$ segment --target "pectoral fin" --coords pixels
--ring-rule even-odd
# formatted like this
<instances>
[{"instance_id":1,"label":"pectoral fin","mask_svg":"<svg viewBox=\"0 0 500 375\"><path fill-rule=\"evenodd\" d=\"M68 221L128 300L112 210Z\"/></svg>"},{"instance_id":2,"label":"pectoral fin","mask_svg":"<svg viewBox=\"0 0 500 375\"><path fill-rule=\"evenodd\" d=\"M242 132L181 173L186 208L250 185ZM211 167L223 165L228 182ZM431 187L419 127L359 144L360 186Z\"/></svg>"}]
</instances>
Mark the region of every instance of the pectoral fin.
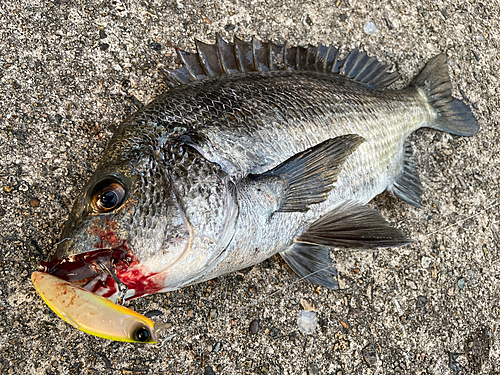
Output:
<instances>
[{"instance_id":1,"label":"pectoral fin","mask_svg":"<svg viewBox=\"0 0 500 375\"><path fill-rule=\"evenodd\" d=\"M369 207L356 202L349 201L331 211L310 225L303 234L298 237L297 241L327 246L353 248L367 248L400 246L408 243L411 241L398 229L391 227L387 221L383 218L379 212Z\"/></svg>"},{"instance_id":2,"label":"pectoral fin","mask_svg":"<svg viewBox=\"0 0 500 375\"><path fill-rule=\"evenodd\" d=\"M259 175L248 175L253 179L259 181L269 181L278 177L285 181L285 188L282 194L280 206L277 212L304 212L308 210L310 205L325 201L333 188L342 164L347 157L364 141L362 137L354 134L350 134L330 139L295 155L271 170Z\"/></svg>"},{"instance_id":3,"label":"pectoral fin","mask_svg":"<svg viewBox=\"0 0 500 375\"><path fill-rule=\"evenodd\" d=\"M328 247L319 245L296 242L286 250L280 253L281 256L294 272L312 283L321 285L335 290L339 289L337 278L337 270L330 260Z\"/></svg>"}]
</instances>

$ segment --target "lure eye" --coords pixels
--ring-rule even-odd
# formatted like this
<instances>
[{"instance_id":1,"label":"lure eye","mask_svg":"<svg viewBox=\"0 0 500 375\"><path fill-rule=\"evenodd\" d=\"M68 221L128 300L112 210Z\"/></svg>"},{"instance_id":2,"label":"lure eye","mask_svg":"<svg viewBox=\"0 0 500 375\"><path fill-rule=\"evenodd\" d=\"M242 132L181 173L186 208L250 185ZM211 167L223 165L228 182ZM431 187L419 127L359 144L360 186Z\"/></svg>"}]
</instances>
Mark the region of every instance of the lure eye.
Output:
<instances>
[{"instance_id":1,"label":"lure eye","mask_svg":"<svg viewBox=\"0 0 500 375\"><path fill-rule=\"evenodd\" d=\"M91 203L92 207L94 211L103 213L112 211L112 210L117 208L123 203L125 196L125 189L123 185L119 182L115 180L106 180L97 184L94 189L92 194Z\"/></svg>"},{"instance_id":2,"label":"lure eye","mask_svg":"<svg viewBox=\"0 0 500 375\"><path fill-rule=\"evenodd\" d=\"M137 341L141 342L145 342L149 340L151 336L149 330L145 327L139 327L134 333L134 339Z\"/></svg>"}]
</instances>

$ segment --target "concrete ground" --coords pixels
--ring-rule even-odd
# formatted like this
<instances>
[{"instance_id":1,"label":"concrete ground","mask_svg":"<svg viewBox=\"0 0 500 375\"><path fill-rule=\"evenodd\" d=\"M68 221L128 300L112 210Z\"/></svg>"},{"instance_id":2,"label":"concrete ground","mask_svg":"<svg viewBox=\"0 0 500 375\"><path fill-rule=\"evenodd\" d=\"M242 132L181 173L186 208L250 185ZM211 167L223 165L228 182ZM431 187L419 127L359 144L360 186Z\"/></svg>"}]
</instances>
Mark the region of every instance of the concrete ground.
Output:
<instances>
[{"instance_id":1,"label":"concrete ground","mask_svg":"<svg viewBox=\"0 0 500 375\"><path fill-rule=\"evenodd\" d=\"M500 100L499 3L443 0L421 1L396 0L379 2L348 0L305 2L295 0L265 1L124 0L98 1L68 1L13 0L0 2L0 332L0 373L5 374L464 374L500 374L500 233L500 147L499 106ZM35 292L29 277L40 261L49 259L76 193L91 174L116 126L134 110L125 97L132 96L146 104L168 88L157 69L158 64L174 66L174 44L193 51L195 38L213 42L216 31L229 40L235 35L302 45L335 43L347 50L358 47L398 68L402 78L395 86L404 87L434 54L447 53L455 96L470 105L482 128L477 136L465 139L431 130L419 130L411 138L424 188L423 209L417 209L384 194L373 201L383 215L415 240L408 246L374 252L334 250L340 273L341 290L334 292L297 280L277 257L244 271L175 292L138 299L130 304L142 313L153 310L154 319L171 324L163 336L172 338L155 347L111 342L86 335L56 317ZM318 326L312 335L303 335L296 324L302 298L317 305ZM369 36L364 30L365 23L374 22L378 33Z\"/></svg>"}]
</instances>

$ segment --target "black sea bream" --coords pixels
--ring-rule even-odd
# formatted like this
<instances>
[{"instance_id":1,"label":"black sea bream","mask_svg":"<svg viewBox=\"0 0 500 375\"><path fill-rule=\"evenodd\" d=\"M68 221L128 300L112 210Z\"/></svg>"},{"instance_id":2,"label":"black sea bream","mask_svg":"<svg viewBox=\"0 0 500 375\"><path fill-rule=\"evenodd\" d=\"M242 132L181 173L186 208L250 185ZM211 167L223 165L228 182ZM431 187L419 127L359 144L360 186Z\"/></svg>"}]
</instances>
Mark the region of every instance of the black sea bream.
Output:
<instances>
[{"instance_id":1,"label":"black sea bream","mask_svg":"<svg viewBox=\"0 0 500 375\"><path fill-rule=\"evenodd\" d=\"M377 211L365 205L373 198L386 190L416 206L420 205L421 186L406 139L416 128L429 127L457 135L472 136L478 132L478 124L468 106L453 97L444 54L434 57L406 89L384 90L398 79L398 73L387 73L388 66L355 50L341 60L335 47L292 47L255 41L226 43L219 36L215 46L197 42L197 53L178 52L183 68L165 71L174 87L129 117L114 134L96 171L77 198L53 260L42 264L42 270L112 300L122 300L177 289L256 264L277 253L301 276L314 283L337 289L336 270L329 257L330 247L371 248L403 245L409 241L401 231L390 226Z\"/></svg>"}]
</instances>

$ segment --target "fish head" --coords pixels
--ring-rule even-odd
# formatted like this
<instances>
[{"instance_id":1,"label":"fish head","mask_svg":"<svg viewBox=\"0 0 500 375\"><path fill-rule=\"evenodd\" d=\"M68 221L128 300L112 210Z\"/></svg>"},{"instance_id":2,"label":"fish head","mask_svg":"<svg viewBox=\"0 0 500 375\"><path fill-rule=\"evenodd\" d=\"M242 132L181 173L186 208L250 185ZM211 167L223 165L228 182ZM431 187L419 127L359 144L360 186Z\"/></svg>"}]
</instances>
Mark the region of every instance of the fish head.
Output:
<instances>
[{"instance_id":1,"label":"fish head","mask_svg":"<svg viewBox=\"0 0 500 375\"><path fill-rule=\"evenodd\" d=\"M53 259L48 262L42 262L40 271L46 272L112 300L116 300L123 285L128 289L125 299L134 298L159 292L165 287L165 271L180 257L188 251L190 246L190 234L182 218L181 213L169 186L169 179L163 168L158 167L154 157L146 155L134 161L107 163L102 163L78 195L63 231ZM161 258L161 262L155 260Z\"/></svg>"}]
</instances>

